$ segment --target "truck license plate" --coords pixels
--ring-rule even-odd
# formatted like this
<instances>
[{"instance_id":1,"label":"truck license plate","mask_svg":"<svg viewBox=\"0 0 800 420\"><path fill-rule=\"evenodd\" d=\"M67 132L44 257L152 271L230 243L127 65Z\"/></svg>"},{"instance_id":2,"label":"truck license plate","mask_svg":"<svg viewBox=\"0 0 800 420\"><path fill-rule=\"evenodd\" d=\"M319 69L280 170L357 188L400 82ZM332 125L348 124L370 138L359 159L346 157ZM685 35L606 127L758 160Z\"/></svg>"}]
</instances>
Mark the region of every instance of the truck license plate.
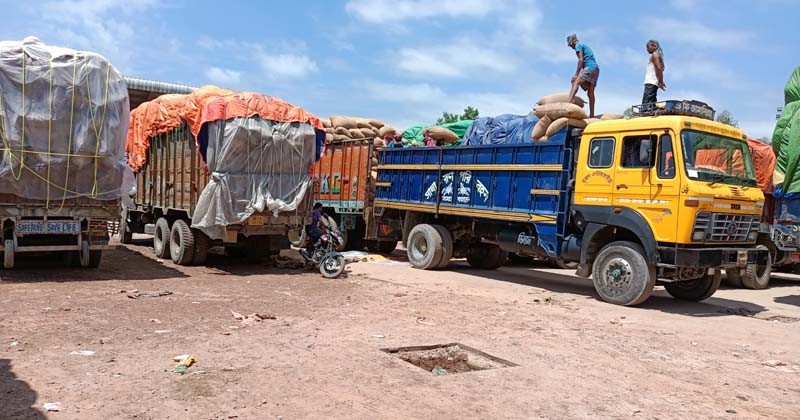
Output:
<instances>
[{"instance_id":1,"label":"truck license plate","mask_svg":"<svg viewBox=\"0 0 800 420\"><path fill-rule=\"evenodd\" d=\"M80 223L76 221L20 221L15 224L16 235L20 236L42 234L61 234L78 235L80 232Z\"/></svg>"},{"instance_id":2,"label":"truck license plate","mask_svg":"<svg viewBox=\"0 0 800 420\"><path fill-rule=\"evenodd\" d=\"M247 224L251 226L261 226L265 224L265 220L264 216L258 215L254 215L249 218L248 219Z\"/></svg>"},{"instance_id":3,"label":"truck license plate","mask_svg":"<svg viewBox=\"0 0 800 420\"><path fill-rule=\"evenodd\" d=\"M748 260L748 252L746 251L738 251L737 260L737 267L740 268L746 268Z\"/></svg>"}]
</instances>

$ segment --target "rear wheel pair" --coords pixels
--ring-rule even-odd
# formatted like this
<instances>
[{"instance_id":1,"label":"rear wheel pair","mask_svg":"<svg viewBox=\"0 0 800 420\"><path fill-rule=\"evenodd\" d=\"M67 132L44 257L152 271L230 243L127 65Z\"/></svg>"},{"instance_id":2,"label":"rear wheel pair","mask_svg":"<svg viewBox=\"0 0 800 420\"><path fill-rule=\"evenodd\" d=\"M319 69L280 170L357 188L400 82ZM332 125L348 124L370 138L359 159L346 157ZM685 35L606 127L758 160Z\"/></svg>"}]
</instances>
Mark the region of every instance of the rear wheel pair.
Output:
<instances>
[{"instance_id":1,"label":"rear wheel pair","mask_svg":"<svg viewBox=\"0 0 800 420\"><path fill-rule=\"evenodd\" d=\"M439 225L419 224L414 227L409 234L407 241L407 253L409 260L414 267L426 270L430 270L444 268L449 264L453 254L453 241L452 236L448 230L444 227Z\"/></svg>"},{"instance_id":2,"label":"rear wheel pair","mask_svg":"<svg viewBox=\"0 0 800 420\"><path fill-rule=\"evenodd\" d=\"M184 265L201 264L205 263L208 253L210 243L210 239L202 232L198 230L190 228L187 222L181 219L175 220L171 227L165 218L159 218L156 223L153 237L154 245L154 251L157 257L164 259L171 258L174 263L180 265Z\"/></svg>"},{"instance_id":3,"label":"rear wheel pair","mask_svg":"<svg viewBox=\"0 0 800 420\"><path fill-rule=\"evenodd\" d=\"M730 286L735 287L757 290L766 289L769 284L772 268L772 260L773 256L771 252L768 258L766 264L756 265L757 264L748 265L742 274L736 269L726 270L726 274L727 282ZM758 245L755 249L769 251L768 247L764 245Z\"/></svg>"}]
</instances>

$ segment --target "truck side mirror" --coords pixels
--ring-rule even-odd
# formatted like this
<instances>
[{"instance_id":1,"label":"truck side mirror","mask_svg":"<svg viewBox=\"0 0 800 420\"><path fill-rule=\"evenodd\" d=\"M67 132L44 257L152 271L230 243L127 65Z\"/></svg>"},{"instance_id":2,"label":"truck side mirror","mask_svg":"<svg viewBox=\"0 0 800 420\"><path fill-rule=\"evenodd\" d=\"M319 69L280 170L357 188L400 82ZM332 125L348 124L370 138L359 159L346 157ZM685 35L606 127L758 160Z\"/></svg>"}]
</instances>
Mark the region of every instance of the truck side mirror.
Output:
<instances>
[{"instance_id":1,"label":"truck side mirror","mask_svg":"<svg viewBox=\"0 0 800 420\"><path fill-rule=\"evenodd\" d=\"M639 157L640 162L649 166L652 166L653 159L652 158L652 149L653 149L651 140L642 140L640 144Z\"/></svg>"}]
</instances>

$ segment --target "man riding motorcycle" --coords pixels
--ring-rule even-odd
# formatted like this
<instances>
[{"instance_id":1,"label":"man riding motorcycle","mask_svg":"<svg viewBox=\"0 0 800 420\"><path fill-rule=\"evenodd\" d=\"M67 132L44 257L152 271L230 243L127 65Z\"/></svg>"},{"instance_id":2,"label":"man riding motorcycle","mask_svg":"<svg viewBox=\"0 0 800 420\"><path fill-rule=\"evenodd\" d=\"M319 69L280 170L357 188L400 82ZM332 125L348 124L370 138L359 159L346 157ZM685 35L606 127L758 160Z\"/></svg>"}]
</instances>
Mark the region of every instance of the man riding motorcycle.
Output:
<instances>
[{"instance_id":1,"label":"man riding motorcycle","mask_svg":"<svg viewBox=\"0 0 800 420\"><path fill-rule=\"evenodd\" d=\"M306 226L306 231L311 239L307 244L307 251L312 252L315 246L318 242L324 232L319 226L320 220L322 216L322 203L317 202L313 207L312 222Z\"/></svg>"}]
</instances>

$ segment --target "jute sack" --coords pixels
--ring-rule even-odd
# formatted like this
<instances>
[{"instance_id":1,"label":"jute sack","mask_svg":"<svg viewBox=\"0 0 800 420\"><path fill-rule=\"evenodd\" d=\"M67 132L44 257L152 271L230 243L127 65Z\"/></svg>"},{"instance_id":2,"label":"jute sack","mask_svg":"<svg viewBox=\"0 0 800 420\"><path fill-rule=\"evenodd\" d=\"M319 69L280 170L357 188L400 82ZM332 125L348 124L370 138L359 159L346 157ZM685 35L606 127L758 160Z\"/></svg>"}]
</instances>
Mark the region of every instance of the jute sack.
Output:
<instances>
[{"instance_id":1,"label":"jute sack","mask_svg":"<svg viewBox=\"0 0 800 420\"><path fill-rule=\"evenodd\" d=\"M349 140L351 140L352 139L348 136L337 134L334 135L334 140L337 142L341 142Z\"/></svg>"},{"instance_id":2,"label":"jute sack","mask_svg":"<svg viewBox=\"0 0 800 420\"><path fill-rule=\"evenodd\" d=\"M352 117L355 122L357 127L355 128L371 128L371 126L369 123L370 120L365 118L357 117Z\"/></svg>"},{"instance_id":3,"label":"jute sack","mask_svg":"<svg viewBox=\"0 0 800 420\"><path fill-rule=\"evenodd\" d=\"M553 94L547 95L538 100L536 104L539 105L543 105L553 103L564 103L569 102L569 93L557 93ZM576 95L573 99L572 103L581 107L585 107L585 101L581 98Z\"/></svg>"},{"instance_id":4,"label":"jute sack","mask_svg":"<svg viewBox=\"0 0 800 420\"><path fill-rule=\"evenodd\" d=\"M334 130L334 134L347 136L350 137L351 137L350 133L348 129L344 127L336 127Z\"/></svg>"},{"instance_id":5,"label":"jute sack","mask_svg":"<svg viewBox=\"0 0 800 420\"><path fill-rule=\"evenodd\" d=\"M353 119L349 117L337 116L331 116L330 118L332 127L343 127L347 129L352 129L357 128L357 124Z\"/></svg>"},{"instance_id":6,"label":"jute sack","mask_svg":"<svg viewBox=\"0 0 800 420\"><path fill-rule=\"evenodd\" d=\"M560 103L551 103L538 106L534 109L534 113L538 118L542 118L545 116L549 116L553 121L564 117L576 119L583 119L587 118L585 111L580 107L571 103L562 102Z\"/></svg>"},{"instance_id":7,"label":"jute sack","mask_svg":"<svg viewBox=\"0 0 800 420\"><path fill-rule=\"evenodd\" d=\"M391 126L385 125L378 129L378 136L382 138L384 138L388 135L395 135L396 133L396 129Z\"/></svg>"},{"instance_id":8,"label":"jute sack","mask_svg":"<svg viewBox=\"0 0 800 420\"><path fill-rule=\"evenodd\" d=\"M624 119L624 115L620 114L609 113L605 113L600 116L600 120L615 120Z\"/></svg>"},{"instance_id":9,"label":"jute sack","mask_svg":"<svg viewBox=\"0 0 800 420\"><path fill-rule=\"evenodd\" d=\"M531 138L534 140L538 139L545 135L549 126L553 121L546 115L540 119L536 124L533 129Z\"/></svg>"},{"instance_id":10,"label":"jute sack","mask_svg":"<svg viewBox=\"0 0 800 420\"><path fill-rule=\"evenodd\" d=\"M423 133L424 136L429 136L435 140L443 142L449 144L455 143L458 139L458 135L451 130L441 127L429 127L424 130Z\"/></svg>"},{"instance_id":11,"label":"jute sack","mask_svg":"<svg viewBox=\"0 0 800 420\"><path fill-rule=\"evenodd\" d=\"M366 139L367 138L372 138L376 137L377 133L375 129L369 128L362 128L360 129L359 129Z\"/></svg>"},{"instance_id":12,"label":"jute sack","mask_svg":"<svg viewBox=\"0 0 800 420\"><path fill-rule=\"evenodd\" d=\"M326 133L325 139L326 143L330 143L335 141L335 136L334 134Z\"/></svg>"},{"instance_id":13,"label":"jute sack","mask_svg":"<svg viewBox=\"0 0 800 420\"><path fill-rule=\"evenodd\" d=\"M377 158L375 157L374 157L371 159L372 163L373 166L378 165L379 162Z\"/></svg>"},{"instance_id":14,"label":"jute sack","mask_svg":"<svg viewBox=\"0 0 800 420\"><path fill-rule=\"evenodd\" d=\"M372 119L371 118L368 122L372 127L373 128L377 130L381 128L385 125L384 123L378 120Z\"/></svg>"},{"instance_id":15,"label":"jute sack","mask_svg":"<svg viewBox=\"0 0 800 420\"><path fill-rule=\"evenodd\" d=\"M353 139L357 139L364 138L364 134L362 133L360 129L351 129L347 131L349 131L350 135Z\"/></svg>"},{"instance_id":16,"label":"jute sack","mask_svg":"<svg viewBox=\"0 0 800 420\"><path fill-rule=\"evenodd\" d=\"M584 120L580 120L567 118L559 118L551 123L547 129L546 134L548 138L552 136L568 125L572 127L579 128L585 128L586 124Z\"/></svg>"},{"instance_id":17,"label":"jute sack","mask_svg":"<svg viewBox=\"0 0 800 420\"><path fill-rule=\"evenodd\" d=\"M587 126L592 123L597 122L602 120L599 118L588 118L583 121L585 122Z\"/></svg>"},{"instance_id":18,"label":"jute sack","mask_svg":"<svg viewBox=\"0 0 800 420\"><path fill-rule=\"evenodd\" d=\"M331 121L330 118L325 118L321 119L323 126L325 129L332 127Z\"/></svg>"},{"instance_id":19,"label":"jute sack","mask_svg":"<svg viewBox=\"0 0 800 420\"><path fill-rule=\"evenodd\" d=\"M543 136L539 138L532 140L535 142L545 142L549 139L548 138L547 136Z\"/></svg>"},{"instance_id":20,"label":"jute sack","mask_svg":"<svg viewBox=\"0 0 800 420\"><path fill-rule=\"evenodd\" d=\"M382 139L380 139L376 138L374 141L374 146L377 148L382 148L386 146L386 142Z\"/></svg>"}]
</instances>

